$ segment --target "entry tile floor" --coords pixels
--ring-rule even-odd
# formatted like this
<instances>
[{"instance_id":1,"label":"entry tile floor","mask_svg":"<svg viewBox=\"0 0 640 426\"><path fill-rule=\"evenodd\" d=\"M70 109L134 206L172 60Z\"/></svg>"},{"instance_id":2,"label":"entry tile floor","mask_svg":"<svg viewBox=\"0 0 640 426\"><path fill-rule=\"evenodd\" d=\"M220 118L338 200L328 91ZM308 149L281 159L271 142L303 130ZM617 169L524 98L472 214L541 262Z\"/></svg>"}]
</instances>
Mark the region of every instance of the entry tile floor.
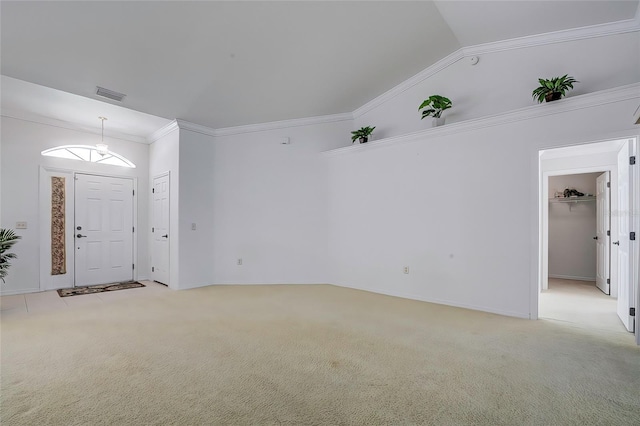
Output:
<instances>
[{"instance_id":1,"label":"entry tile floor","mask_svg":"<svg viewBox=\"0 0 640 426\"><path fill-rule=\"evenodd\" d=\"M60 297L55 290L50 291L4 296L0 297L0 313L3 318L16 315L27 315L31 313L47 312L49 311L65 309L76 306L84 306L94 304L100 304L114 300L129 299L134 297L147 296L160 292L170 291L167 287L152 281L139 280L145 287L90 294L65 297Z\"/></svg>"}]
</instances>

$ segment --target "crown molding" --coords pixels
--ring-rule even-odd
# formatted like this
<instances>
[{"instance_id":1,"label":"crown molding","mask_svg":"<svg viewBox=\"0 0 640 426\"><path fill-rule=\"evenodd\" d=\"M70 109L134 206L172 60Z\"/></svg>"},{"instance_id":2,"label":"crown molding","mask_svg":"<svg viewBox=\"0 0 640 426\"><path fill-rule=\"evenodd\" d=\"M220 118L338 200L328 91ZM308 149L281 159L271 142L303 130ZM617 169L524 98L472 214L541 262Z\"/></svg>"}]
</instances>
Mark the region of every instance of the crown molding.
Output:
<instances>
[{"instance_id":1,"label":"crown molding","mask_svg":"<svg viewBox=\"0 0 640 426\"><path fill-rule=\"evenodd\" d=\"M640 22L636 18L632 19L608 23L563 30L535 35L521 37L500 41L465 47L461 49L465 56L470 56L538 46L586 39L598 37L602 37L640 31Z\"/></svg>"},{"instance_id":2,"label":"crown molding","mask_svg":"<svg viewBox=\"0 0 640 426\"><path fill-rule=\"evenodd\" d=\"M155 132L146 139L149 143L153 142L177 129L190 131L213 137L217 137L280 129L312 125L343 121L352 119L352 113L330 115L287 120L225 128L215 129L180 119L176 119L167 125Z\"/></svg>"},{"instance_id":3,"label":"crown molding","mask_svg":"<svg viewBox=\"0 0 640 426\"><path fill-rule=\"evenodd\" d=\"M216 130L205 126L194 123L189 122L181 119L177 119L175 120L177 127L181 130L187 130L205 135L212 136L216 136Z\"/></svg>"},{"instance_id":4,"label":"crown molding","mask_svg":"<svg viewBox=\"0 0 640 426\"><path fill-rule=\"evenodd\" d=\"M264 131L288 128L313 125L352 120L354 115L351 113L342 113L340 114L336 114L320 116L286 120L264 123L253 124L234 127L221 128L214 131L214 136L227 136L247 133Z\"/></svg>"},{"instance_id":5,"label":"crown molding","mask_svg":"<svg viewBox=\"0 0 640 426\"><path fill-rule=\"evenodd\" d=\"M574 97L566 98L550 103L546 103L523 108L509 112L468 120L427 129L407 134L383 139L362 144L354 145L323 152L323 155L330 157L360 152L366 150L386 147L428 138L439 137L518 122L551 115L555 115L577 110L633 99L640 99L640 83L633 84Z\"/></svg>"},{"instance_id":6,"label":"crown molding","mask_svg":"<svg viewBox=\"0 0 640 426\"><path fill-rule=\"evenodd\" d=\"M552 32L465 47L461 48L417 74L370 101L353 112L353 117L357 118L372 110L443 70L458 61L466 57L538 46L549 44L593 38L640 31L640 5L634 19Z\"/></svg>"},{"instance_id":7,"label":"crown molding","mask_svg":"<svg viewBox=\"0 0 640 426\"><path fill-rule=\"evenodd\" d=\"M177 120L174 120L157 130L147 137L147 142L152 143L157 141L163 137L178 129L178 125Z\"/></svg>"},{"instance_id":8,"label":"crown molding","mask_svg":"<svg viewBox=\"0 0 640 426\"><path fill-rule=\"evenodd\" d=\"M73 131L102 136L102 129L90 126L85 126L77 123L60 120L23 111L13 110L2 108L0 114L2 117L40 124ZM113 131L114 130L105 130L104 135L109 138L122 140L130 142L148 144L147 138Z\"/></svg>"}]
</instances>

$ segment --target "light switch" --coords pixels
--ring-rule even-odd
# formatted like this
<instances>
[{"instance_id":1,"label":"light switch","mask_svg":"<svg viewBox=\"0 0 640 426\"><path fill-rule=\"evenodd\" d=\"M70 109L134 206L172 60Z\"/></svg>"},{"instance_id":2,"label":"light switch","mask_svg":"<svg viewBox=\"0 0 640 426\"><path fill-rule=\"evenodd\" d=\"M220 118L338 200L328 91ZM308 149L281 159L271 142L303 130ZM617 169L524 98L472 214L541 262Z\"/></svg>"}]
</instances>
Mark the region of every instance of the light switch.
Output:
<instances>
[{"instance_id":1,"label":"light switch","mask_svg":"<svg viewBox=\"0 0 640 426\"><path fill-rule=\"evenodd\" d=\"M196 223L192 223L191 226L191 230L196 230Z\"/></svg>"},{"instance_id":2,"label":"light switch","mask_svg":"<svg viewBox=\"0 0 640 426\"><path fill-rule=\"evenodd\" d=\"M27 222L25 221L19 221L21 222L16 222L16 229L27 229Z\"/></svg>"}]
</instances>

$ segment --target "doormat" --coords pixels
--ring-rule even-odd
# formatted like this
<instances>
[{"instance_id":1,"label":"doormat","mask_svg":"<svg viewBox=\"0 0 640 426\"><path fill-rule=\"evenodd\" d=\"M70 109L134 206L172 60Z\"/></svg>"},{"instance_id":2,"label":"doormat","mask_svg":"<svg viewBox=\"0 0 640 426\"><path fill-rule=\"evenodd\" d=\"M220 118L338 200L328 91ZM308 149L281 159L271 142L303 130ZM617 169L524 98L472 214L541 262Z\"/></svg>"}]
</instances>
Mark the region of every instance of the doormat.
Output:
<instances>
[{"instance_id":1,"label":"doormat","mask_svg":"<svg viewBox=\"0 0 640 426\"><path fill-rule=\"evenodd\" d=\"M113 291L127 289L145 287L145 285L139 282L135 281L128 281L130 282L125 282L108 284L96 285L63 289L58 289L57 291L60 297L66 297L80 295L97 293Z\"/></svg>"}]
</instances>

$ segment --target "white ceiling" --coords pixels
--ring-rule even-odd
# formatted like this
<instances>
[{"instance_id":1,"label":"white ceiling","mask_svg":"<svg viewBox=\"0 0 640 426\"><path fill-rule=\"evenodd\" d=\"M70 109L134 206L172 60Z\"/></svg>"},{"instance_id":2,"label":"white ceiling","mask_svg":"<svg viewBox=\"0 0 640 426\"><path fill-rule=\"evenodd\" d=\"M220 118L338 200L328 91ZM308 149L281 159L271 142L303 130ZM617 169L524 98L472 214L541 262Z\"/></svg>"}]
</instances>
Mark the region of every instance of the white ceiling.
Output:
<instances>
[{"instance_id":1,"label":"white ceiling","mask_svg":"<svg viewBox=\"0 0 640 426\"><path fill-rule=\"evenodd\" d=\"M104 103L88 103L81 98L97 99L94 87L101 86L127 94L123 103L108 102L129 109L122 111L122 133L148 137L148 129L164 122L148 115L171 119L177 118L213 128L350 112L461 47L541 33L633 18L638 8L638 0L612 1L415 1L229 2L207 1L196 2L162 1L118 2L1 1L0 5L1 21L1 72L14 79L2 79L2 110L37 109L29 112L88 125L100 125L97 116L116 113L99 111ZM69 97L45 91L52 88L80 96ZM46 87L40 89L23 85L14 78ZM111 116L108 126L120 125ZM63 101L80 104L62 106ZM134 111L146 113L136 117Z\"/></svg>"},{"instance_id":2,"label":"white ceiling","mask_svg":"<svg viewBox=\"0 0 640 426\"><path fill-rule=\"evenodd\" d=\"M102 123L97 117L102 116L107 118L105 125L105 135L143 143L147 142L146 138L159 129L170 123L170 120L141 112L132 110L100 101L5 76L0 79L2 94L2 114L6 116L46 123L65 128L85 130L96 134Z\"/></svg>"},{"instance_id":3,"label":"white ceiling","mask_svg":"<svg viewBox=\"0 0 640 426\"><path fill-rule=\"evenodd\" d=\"M616 1L612 0L604 1L581 0L495 1L471 0L473 1L437 1L437 6L442 16L463 46L468 46L526 36L630 19L633 19L638 9L638 1L634 0Z\"/></svg>"}]
</instances>

